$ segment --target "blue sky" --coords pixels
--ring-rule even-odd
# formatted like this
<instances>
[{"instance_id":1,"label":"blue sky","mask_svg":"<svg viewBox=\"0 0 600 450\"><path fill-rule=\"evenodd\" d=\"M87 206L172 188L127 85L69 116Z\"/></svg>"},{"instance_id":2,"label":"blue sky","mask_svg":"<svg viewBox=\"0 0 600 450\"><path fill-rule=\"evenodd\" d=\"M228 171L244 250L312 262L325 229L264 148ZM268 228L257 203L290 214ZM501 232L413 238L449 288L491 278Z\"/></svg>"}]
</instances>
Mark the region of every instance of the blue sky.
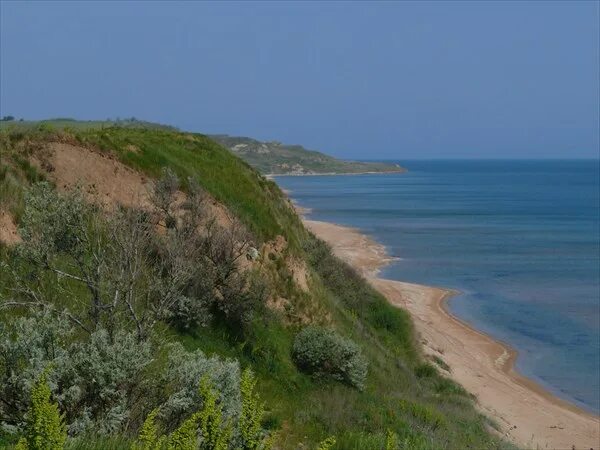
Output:
<instances>
[{"instance_id":1,"label":"blue sky","mask_svg":"<svg viewBox=\"0 0 600 450\"><path fill-rule=\"evenodd\" d=\"M422 158L599 157L599 3L594 1L424 2L241 3L149 2L2 2L0 8L0 114L34 119L63 116L86 119L133 116L206 133L225 133L295 143L349 158Z\"/></svg>"}]
</instances>

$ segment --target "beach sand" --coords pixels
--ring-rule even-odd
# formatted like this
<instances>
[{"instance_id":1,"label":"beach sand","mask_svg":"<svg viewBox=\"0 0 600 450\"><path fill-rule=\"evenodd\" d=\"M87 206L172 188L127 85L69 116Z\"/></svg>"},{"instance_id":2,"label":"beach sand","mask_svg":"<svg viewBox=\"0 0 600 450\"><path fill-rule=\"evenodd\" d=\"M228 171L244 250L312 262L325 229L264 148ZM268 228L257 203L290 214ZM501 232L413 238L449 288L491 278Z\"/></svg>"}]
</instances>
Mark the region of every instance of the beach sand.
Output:
<instances>
[{"instance_id":1,"label":"beach sand","mask_svg":"<svg viewBox=\"0 0 600 450\"><path fill-rule=\"evenodd\" d=\"M477 397L479 409L493 419L500 427L506 438L522 448L545 449L600 449L600 419L553 395L531 380L514 371L516 352L509 347L472 328L449 313L444 306L447 299L457 293L445 289L377 278L378 270L393 260L385 253L385 247L354 229L324 222L304 220L305 225L316 235L331 245L335 254L355 268L394 305L407 309L413 318L419 338L427 355L436 355L451 367L448 375Z\"/></svg>"}]
</instances>

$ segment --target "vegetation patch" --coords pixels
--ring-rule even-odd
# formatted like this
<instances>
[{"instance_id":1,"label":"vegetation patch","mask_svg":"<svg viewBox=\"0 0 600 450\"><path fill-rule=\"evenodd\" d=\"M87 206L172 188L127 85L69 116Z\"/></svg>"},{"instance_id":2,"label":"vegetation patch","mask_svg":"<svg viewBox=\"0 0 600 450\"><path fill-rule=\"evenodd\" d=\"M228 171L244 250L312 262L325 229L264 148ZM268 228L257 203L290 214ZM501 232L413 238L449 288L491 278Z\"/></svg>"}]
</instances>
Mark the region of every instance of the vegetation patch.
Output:
<instances>
[{"instance_id":1,"label":"vegetation patch","mask_svg":"<svg viewBox=\"0 0 600 450\"><path fill-rule=\"evenodd\" d=\"M267 174L290 174L294 175L311 174L338 174L361 173L384 173L405 172L404 168L392 163L349 161L340 160L317 151L308 150L299 145L286 145L276 141L266 142L261 142L251 138L222 135L211 135L210 137L229 149L258 170Z\"/></svg>"},{"instance_id":2,"label":"vegetation patch","mask_svg":"<svg viewBox=\"0 0 600 450\"><path fill-rule=\"evenodd\" d=\"M444 416L428 405L418 403L408 400L401 399L399 402L399 407L401 411L411 416L421 425L435 429L447 427L447 422Z\"/></svg>"},{"instance_id":3,"label":"vegetation patch","mask_svg":"<svg viewBox=\"0 0 600 450\"><path fill-rule=\"evenodd\" d=\"M220 437L207 447L259 448L272 437L277 448L383 449L513 448L488 432L489 421L476 411L471 398L456 384L438 374L433 365L424 365L408 313L391 305L350 267L333 256L327 245L307 233L280 189L210 138L162 127L68 122L0 126L0 203L18 226L22 240L0 250L0 447L13 447L27 432L32 390L46 369L50 404L55 404L67 430L66 449L129 449L147 438L182 439L196 429L196 446L204 448L202 417L209 417ZM31 159L48 151L49 145L64 145L116 159L153 181L147 204L102 209L86 202L85 192L73 190L59 194L51 183L51 166L29 166ZM325 352L308 354L308 373L295 366L294 347L300 341L300 348ZM231 219L226 228L211 212L214 199L226 206ZM288 262L291 256L306 273L304 286L300 287ZM283 311L268 309L266 298L282 298ZM248 244L270 250L246 260ZM341 378L343 382L324 383L316 371ZM307 324L317 333L303 341L299 338ZM340 355L348 355L360 363L347 367ZM241 369L251 367L254 377L245 378Z\"/></svg>"},{"instance_id":4,"label":"vegetation patch","mask_svg":"<svg viewBox=\"0 0 600 450\"><path fill-rule=\"evenodd\" d=\"M309 326L304 329L296 336L292 352L295 363L302 370L316 376L329 377L346 383L359 389L363 389L367 373L368 364L357 345L352 341L341 336L334 331L315 326Z\"/></svg>"}]
</instances>

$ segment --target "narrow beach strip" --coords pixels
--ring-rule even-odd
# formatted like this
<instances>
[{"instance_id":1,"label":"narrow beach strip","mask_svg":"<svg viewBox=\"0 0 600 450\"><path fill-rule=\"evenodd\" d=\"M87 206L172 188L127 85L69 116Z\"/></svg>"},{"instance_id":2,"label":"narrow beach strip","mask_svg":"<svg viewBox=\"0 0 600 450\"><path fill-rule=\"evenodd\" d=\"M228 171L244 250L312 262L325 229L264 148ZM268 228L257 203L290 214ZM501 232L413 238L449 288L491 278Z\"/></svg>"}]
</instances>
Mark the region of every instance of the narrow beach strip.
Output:
<instances>
[{"instance_id":1,"label":"narrow beach strip","mask_svg":"<svg viewBox=\"0 0 600 450\"><path fill-rule=\"evenodd\" d=\"M514 367L516 352L508 346L473 328L450 313L445 306L446 300L457 293L450 290L379 278L377 274L382 267L394 261L386 252L385 247L355 229L325 222L304 219L305 226L317 236L329 244L336 255L357 270L394 305L406 309L411 315L425 354L442 359L450 368L448 375L477 397L479 409L494 420L500 427L504 436L522 448L545 449L598 449L600 445L600 418L589 413L553 395L532 380L516 372Z\"/></svg>"}]
</instances>

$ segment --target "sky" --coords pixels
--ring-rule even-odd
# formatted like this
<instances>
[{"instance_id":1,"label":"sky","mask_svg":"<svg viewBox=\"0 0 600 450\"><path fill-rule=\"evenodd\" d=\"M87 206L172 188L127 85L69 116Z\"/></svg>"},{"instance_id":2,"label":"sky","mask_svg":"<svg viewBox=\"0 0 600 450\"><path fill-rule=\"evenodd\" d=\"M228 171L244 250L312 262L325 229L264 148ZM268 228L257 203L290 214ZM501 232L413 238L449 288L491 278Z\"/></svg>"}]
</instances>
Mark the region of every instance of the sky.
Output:
<instances>
[{"instance_id":1,"label":"sky","mask_svg":"<svg viewBox=\"0 0 600 450\"><path fill-rule=\"evenodd\" d=\"M599 156L599 1L416 2L218 2L0 2L0 115L39 119L64 116L85 119L132 117L169 124L190 131L239 135L302 145L338 156L361 159L464 158L595 158Z\"/></svg>"}]
</instances>

